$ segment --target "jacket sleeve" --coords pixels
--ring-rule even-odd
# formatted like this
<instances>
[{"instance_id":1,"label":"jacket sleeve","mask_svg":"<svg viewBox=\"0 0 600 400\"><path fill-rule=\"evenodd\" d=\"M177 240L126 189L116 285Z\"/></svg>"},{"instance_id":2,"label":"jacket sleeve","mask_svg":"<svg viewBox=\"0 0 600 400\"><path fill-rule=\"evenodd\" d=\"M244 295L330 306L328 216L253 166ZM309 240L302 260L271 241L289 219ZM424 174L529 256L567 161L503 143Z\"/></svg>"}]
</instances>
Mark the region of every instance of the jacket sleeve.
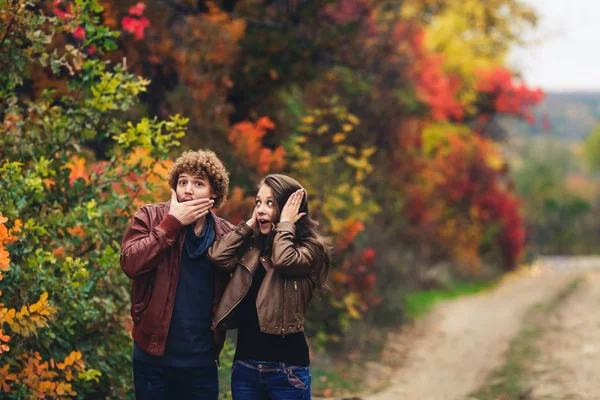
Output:
<instances>
[{"instance_id":1,"label":"jacket sleeve","mask_svg":"<svg viewBox=\"0 0 600 400\"><path fill-rule=\"evenodd\" d=\"M144 206L134 215L125 233L122 243L120 261L121 267L125 274L131 279L148 272L156 268L157 261L162 254L175 243L183 226L177 218L168 214L164 217L160 224L152 229L150 229L150 217L147 210Z\"/></svg>"},{"instance_id":2,"label":"jacket sleeve","mask_svg":"<svg viewBox=\"0 0 600 400\"><path fill-rule=\"evenodd\" d=\"M215 242L208 252L208 259L213 262L218 269L229 272L233 271L237 263L240 249L245 242L253 236L253 230L244 222L240 222L235 228Z\"/></svg>"},{"instance_id":3,"label":"jacket sleeve","mask_svg":"<svg viewBox=\"0 0 600 400\"><path fill-rule=\"evenodd\" d=\"M278 223L276 230L276 234L274 240L272 254L272 265L275 270L284 275L300 277L310 275L314 272L321 261L320 256L307 246L294 244L296 226L288 221Z\"/></svg>"}]
</instances>

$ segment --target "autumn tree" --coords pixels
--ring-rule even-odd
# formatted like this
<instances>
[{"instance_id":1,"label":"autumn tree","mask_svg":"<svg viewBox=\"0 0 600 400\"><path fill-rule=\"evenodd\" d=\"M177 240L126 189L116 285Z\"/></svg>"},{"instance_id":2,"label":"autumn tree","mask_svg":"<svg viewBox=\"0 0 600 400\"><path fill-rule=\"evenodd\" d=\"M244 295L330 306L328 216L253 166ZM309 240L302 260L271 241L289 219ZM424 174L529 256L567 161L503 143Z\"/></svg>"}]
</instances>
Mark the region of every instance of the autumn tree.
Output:
<instances>
[{"instance_id":1,"label":"autumn tree","mask_svg":"<svg viewBox=\"0 0 600 400\"><path fill-rule=\"evenodd\" d=\"M119 267L119 242L131 213L147 193L157 189L157 183L164 180L162 163L185 130L186 120L176 116L168 120L145 118L129 122L124 114L138 103L138 95L146 91L150 82L129 72L125 63L107 63L100 58L108 50L115 48L118 34L99 23L103 8L95 1L57 1L41 5L25 0L0 2L0 203L0 279L1 297L0 314L1 347L0 362L0 390L2 398L68 398L93 394L121 398L131 396L130 364L131 340L128 333L128 283ZM32 75L54 77L53 82L64 82L59 86L32 86ZM88 145L103 142L103 152L90 151Z\"/></svg>"}]
</instances>

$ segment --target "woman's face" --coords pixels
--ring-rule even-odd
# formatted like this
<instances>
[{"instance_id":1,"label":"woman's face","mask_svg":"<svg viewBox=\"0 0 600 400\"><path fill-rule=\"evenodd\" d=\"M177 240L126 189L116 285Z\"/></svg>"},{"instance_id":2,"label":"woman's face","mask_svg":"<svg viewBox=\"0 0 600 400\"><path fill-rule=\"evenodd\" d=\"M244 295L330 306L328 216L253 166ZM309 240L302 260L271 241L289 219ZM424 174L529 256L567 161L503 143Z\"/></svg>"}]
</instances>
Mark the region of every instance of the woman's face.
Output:
<instances>
[{"instance_id":1,"label":"woman's face","mask_svg":"<svg viewBox=\"0 0 600 400\"><path fill-rule=\"evenodd\" d=\"M277 210L277 206L275 205L275 201L272 190L268 185L263 184L260 188L256 196L255 203L257 219L258 224L261 234L268 235L272 229L272 225L275 221Z\"/></svg>"}]
</instances>

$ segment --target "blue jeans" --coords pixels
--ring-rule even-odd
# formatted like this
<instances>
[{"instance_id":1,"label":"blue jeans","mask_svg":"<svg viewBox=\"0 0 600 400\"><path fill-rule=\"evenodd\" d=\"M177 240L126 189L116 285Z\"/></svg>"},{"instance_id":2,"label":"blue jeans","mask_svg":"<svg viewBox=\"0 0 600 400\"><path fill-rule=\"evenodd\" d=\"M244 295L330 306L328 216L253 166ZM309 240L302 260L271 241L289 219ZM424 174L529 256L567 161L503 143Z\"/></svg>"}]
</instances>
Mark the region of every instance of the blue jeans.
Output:
<instances>
[{"instance_id":1,"label":"blue jeans","mask_svg":"<svg viewBox=\"0 0 600 400\"><path fill-rule=\"evenodd\" d=\"M233 400L311 400L311 380L309 367L299 367L286 365L278 362L264 362L251 360L235 361L232 370L232 380L231 384Z\"/></svg>"},{"instance_id":2,"label":"blue jeans","mask_svg":"<svg viewBox=\"0 0 600 400\"><path fill-rule=\"evenodd\" d=\"M216 364L206 367L189 367L184 368L176 367L155 365L134 359L133 363L134 381L136 400L169 400L173 399L196 400L217 400L219 388L218 385L218 374Z\"/></svg>"}]
</instances>

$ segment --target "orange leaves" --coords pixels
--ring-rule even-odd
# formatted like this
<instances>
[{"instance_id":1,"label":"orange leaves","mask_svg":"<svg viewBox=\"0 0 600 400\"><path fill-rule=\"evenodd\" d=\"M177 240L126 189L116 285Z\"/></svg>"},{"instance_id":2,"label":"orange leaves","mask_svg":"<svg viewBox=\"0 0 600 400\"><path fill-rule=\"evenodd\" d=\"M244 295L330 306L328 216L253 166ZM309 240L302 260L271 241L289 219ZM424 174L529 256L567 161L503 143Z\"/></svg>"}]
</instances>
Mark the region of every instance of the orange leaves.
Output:
<instances>
[{"instance_id":1,"label":"orange leaves","mask_svg":"<svg viewBox=\"0 0 600 400\"><path fill-rule=\"evenodd\" d=\"M5 250L4 246L9 243L14 241L18 238L13 234L20 232L22 224L21 220L17 219L12 229L8 230L5 224L9 220L0 213L0 281L3 279L2 274L3 271L8 271L10 268L10 259L8 251Z\"/></svg>"},{"instance_id":2,"label":"orange leaves","mask_svg":"<svg viewBox=\"0 0 600 400\"><path fill-rule=\"evenodd\" d=\"M222 64L229 62L233 55L234 46L243 36L245 32L245 22L241 19L234 19L227 13L222 10L212 1L206 2L209 12L201 17L210 24L219 27L221 31L221 37L226 38L228 44L222 40L218 41L213 48L206 52L205 56L207 60L215 63Z\"/></svg>"},{"instance_id":3,"label":"orange leaves","mask_svg":"<svg viewBox=\"0 0 600 400\"><path fill-rule=\"evenodd\" d=\"M228 219L236 224L246 218L251 215L254 207L254 196L245 196L245 192L242 188L235 186L230 192L229 198L225 204L217 211L219 215L227 216Z\"/></svg>"},{"instance_id":4,"label":"orange leaves","mask_svg":"<svg viewBox=\"0 0 600 400\"><path fill-rule=\"evenodd\" d=\"M10 374L10 380L19 385L25 386L32 396L32 398L51 398L66 399L77 395L73 388L71 383L66 383L73 380L75 376L73 372L83 372L85 369L85 365L81 359L81 352L74 351L66 357L64 363L55 363L54 360L43 361L38 351L31 355L27 354L18 357L21 361L20 371L17 374ZM8 379L3 382L0 377L0 383L6 383L5 391L9 391L11 384L7 384ZM9 368L6 365L1 371L8 372ZM59 371L54 370L57 366Z\"/></svg>"},{"instance_id":5,"label":"orange leaves","mask_svg":"<svg viewBox=\"0 0 600 400\"><path fill-rule=\"evenodd\" d=\"M11 340L10 336L4 334L2 330L0 328L0 355L5 352L7 352L11 349L10 348L6 343L7 343ZM1 303L0 305L1 307Z\"/></svg>"},{"instance_id":6,"label":"orange leaves","mask_svg":"<svg viewBox=\"0 0 600 400\"><path fill-rule=\"evenodd\" d=\"M259 175L263 175L268 172L276 172L281 170L285 164L284 158L286 154L284 149L280 146L273 150L262 146L262 141L267 132L275 128L274 123L267 117L262 117L255 123L247 121L238 123L234 125L229 135L229 141L234 147L234 154L238 157L240 162L255 170Z\"/></svg>"},{"instance_id":7,"label":"orange leaves","mask_svg":"<svg viewBox=\"0 0 600 400\"><path fill-rule=\"evenodd\" d=\"M7 364L0 368L0 393L3 392L9 392L11 388L12 384L8 382L12 381L16 380L17 376L13 373L9 373L9 371L10 365Z\"/></svg>"},{"instance_id":8,"label":"orange leaves","mask_svg":"<svg viewBox=\"0 0 600 400\"><path fill-rule=\"evenodd\" d=\"M352 218L349 218L342 223L337 229L332 229L334 234L336 235L336 251L341 252L355 239L359 232L363 231L365 227L363 223Z\"/></svg>"},{"instance_id":9,"label":"orange leaves","mask_svg":"<svg viewBox=\"0 0 600 400\"><path fill-rule=\"evenodd\" d=\"M86 159L82 157L76 155L72 155L70 161L64 167L70 169L69 178L71 186L76 180L80 178L85 179L86 183L89 182L89 172L86 167Z\"/></svg>"}]
</instances>

